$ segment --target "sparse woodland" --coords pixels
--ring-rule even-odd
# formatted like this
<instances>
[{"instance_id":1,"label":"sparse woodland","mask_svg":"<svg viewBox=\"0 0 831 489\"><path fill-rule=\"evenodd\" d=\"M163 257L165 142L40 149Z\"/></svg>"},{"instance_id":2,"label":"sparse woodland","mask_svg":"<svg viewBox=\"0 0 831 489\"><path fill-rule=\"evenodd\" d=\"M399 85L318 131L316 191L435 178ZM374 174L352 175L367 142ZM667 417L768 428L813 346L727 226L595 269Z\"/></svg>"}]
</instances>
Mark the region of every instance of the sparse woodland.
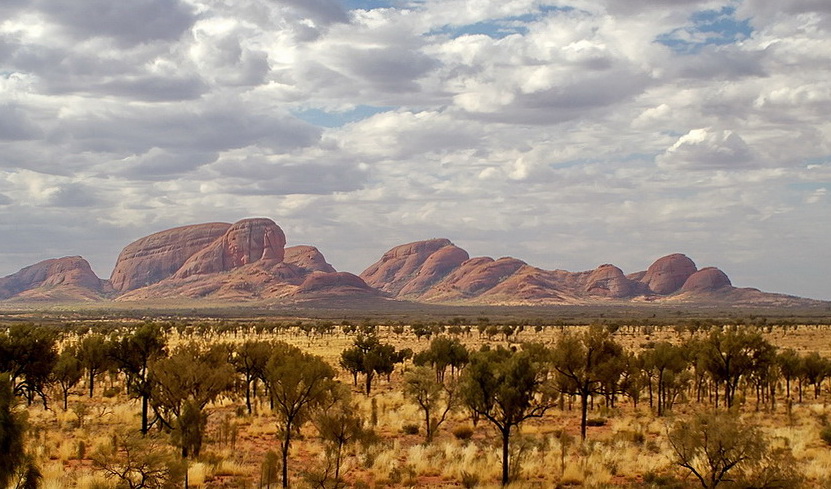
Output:
<instances>
[{"instance_id":1,"label":"sparse woodland","mask_svg":"<svg viewBox=\"0 0 831 489\"><path fill-rule=\"evenodd\" d=\"M486 319L401 323L310 321L82 321L64 324L11 324L0 327L0 488L245 488L500 487L811 488L831 487L831 328L827 325L777 325L765 321L724 323L695 320L662 325L608 322L579 326L516 321L499 325Z\"/></svg>"}]
</instances>

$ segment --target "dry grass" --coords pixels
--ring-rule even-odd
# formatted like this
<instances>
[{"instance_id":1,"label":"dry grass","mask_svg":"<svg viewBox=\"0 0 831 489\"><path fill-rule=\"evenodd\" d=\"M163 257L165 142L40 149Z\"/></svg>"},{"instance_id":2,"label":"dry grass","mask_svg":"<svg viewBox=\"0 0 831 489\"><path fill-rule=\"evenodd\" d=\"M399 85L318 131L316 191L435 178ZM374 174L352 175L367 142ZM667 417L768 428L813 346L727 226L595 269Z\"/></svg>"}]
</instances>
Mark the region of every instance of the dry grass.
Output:
<instances>
[{"instance_id":1,"label":"dry grass","mask_svg":"<svg viewBox=\"0 0 831 489\"><path fill-rule=\"evenodd\" d=\"M359 411L369 420L374 399L377 421L374 429L379 442L368 446L348 446L342 470L349 483L371 487L460 487L466 473L478 478L477 488L500 488L501 450L498 437L487 421L481 421L470 440L457 440L452 433L454 427L471 424L465 413L456 413L442 428L433 444L424 446L421 412L401 395L401 370L399 366L389 382L377 377L371 398L360 393L361 385L353 390ZM624 401L618 409L601 412L609 421L605 427L589 428L589 443L579 443L578 412L552 410L544 419L528 421L513 438L514 461L521 461L520 479L509 487L520 489L572 484L591 489L627 484L637 486L645 473L681 476L684 472L673 466L665 431L673 418L654 418L645 400L636 412ZM126 397L122 384L116 397L102 398L100 393L109 382L101 381L94 400L82 395L82 387L70 399L70 410L45 410L37 404L28 408L30 423L35 429L30 440L31 451L44 470L43 488L76 487L83 489L106 487L106 481L93 470L89 456L99 448L110 444L112 431L139 428L139 403ZM236 416L239 400L224 398L209 407L208 437L202 452L211 455L189 464L190 486L209 489L257 486L266 450L278 450L276 418L264 401L257 404L255 415ZM754 413L752 401L744 407L745 417L760 424L772 447L789 447L811 487L823 487L831 473L831 451L819 437L819 430L831 416L831 394L823 392L823 398L815 402L811 393L803 405L795 404L789 417L784 402L779 402L774 413ZM353 337L341 334L311 339L293 332L282 332L261 337L251 333L224 336L221 340L240 342L250 339L281 339L322 356L336 366L341 351L350 345ZM292 448L290 467L295 487L302 487L301 472L323 464L320 444L311 425L306 426ZM776 328L768 337L777 344L803 351L818 349L831 356L831 335L825 328L806 328L784 332ZM397 336L381 327L382 340L418 351L430 344L411 335ZM238 427L236 447L218 442L219 423L226 418ZM680 341L687 337L667 328L650 332L649 341ZM527 329L520 338L553 342L558 330L551 328L538 335ZM638 349L646 340L642 334L620 334L619 339L629 347ZM476 333L460 339L472 349L488 341ZM421 428L419 435L403 435L401 427L413 423ZM699 406L679 403L675 413L691 412ZM173 335L172 345L192 340L191 336ZM571 434L572 442L562 446L557 433ZM78 460L80 441L85 444L85 459ZM351 385L351 377L342 374L341 380ZM593 415L601 414L599 406Z\"/></svg>"}]
</instances>

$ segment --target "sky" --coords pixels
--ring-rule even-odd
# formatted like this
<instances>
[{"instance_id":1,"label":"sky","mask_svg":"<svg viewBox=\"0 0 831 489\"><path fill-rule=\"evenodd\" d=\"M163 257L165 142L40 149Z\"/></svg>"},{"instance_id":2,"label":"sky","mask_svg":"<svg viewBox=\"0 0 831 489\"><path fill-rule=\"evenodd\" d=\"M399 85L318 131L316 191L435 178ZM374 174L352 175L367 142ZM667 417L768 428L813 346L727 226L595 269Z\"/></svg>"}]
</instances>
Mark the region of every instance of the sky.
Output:
<instances>
[{"instance_id":1,"label":"sky","mask_svg":"<svg viewBox=\"0 0 831 489\"><path fill-rule=\"evenodd\" d=\"M436 237L448 238L474 256L513 256L539 268L583 271L611 262L627 273L644 270L659 257L680 251L699 266L721 267L735 285L831 301L831 2L824 0L192 0L4 0L0 5L0 277L45 259L82 254L100 277L108 278L121 248L144 235L176 226L261 216L273 218L285 231L289 245L314 244L338 270L359 273L394 245Z\"/></svg>"}]
</instances>

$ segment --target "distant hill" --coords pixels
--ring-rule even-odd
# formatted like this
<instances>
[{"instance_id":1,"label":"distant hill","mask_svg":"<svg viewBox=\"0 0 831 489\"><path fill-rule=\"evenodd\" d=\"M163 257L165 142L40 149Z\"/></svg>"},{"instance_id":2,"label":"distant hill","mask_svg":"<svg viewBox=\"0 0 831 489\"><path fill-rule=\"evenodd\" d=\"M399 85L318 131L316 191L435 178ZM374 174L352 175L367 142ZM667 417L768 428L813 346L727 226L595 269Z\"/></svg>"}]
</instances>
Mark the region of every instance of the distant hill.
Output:
<instances>
[{"instance_id":1,"label":"distant hill","mask_svg":"<svg viewBox=\"0 0 831 489\"><path fill-rule=\"evenodd\" d=\"M472 257L447 239L430 239L394 247L359 275L336 271L315 246L287 246L284 231L270 218L251 218L232 223L210 223L179 227L154 233L128 244L121 252L109 280L100 280L92 271L88 262L79 256L47 260L0 279L0 301L151 301L161 299L209 299L215 301L305 301L325 299L399 300L437 304L538 305L578 305L660 303L677 304L797 307L817 305L820 301L733 287L727 275L716 267L699 268L684 254L673 254L657 259L647 270L626 274L615 265L605 264L593 270L578 272L539 269L515 258Z\"/></svg>"}]
</instances>

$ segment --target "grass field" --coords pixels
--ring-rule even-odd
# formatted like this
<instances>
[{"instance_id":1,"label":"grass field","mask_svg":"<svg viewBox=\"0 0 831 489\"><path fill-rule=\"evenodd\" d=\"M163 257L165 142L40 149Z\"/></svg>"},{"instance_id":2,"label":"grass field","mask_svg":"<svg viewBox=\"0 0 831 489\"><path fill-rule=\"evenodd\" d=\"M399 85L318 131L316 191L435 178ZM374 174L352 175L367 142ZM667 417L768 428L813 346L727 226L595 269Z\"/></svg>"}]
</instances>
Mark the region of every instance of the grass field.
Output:
<instances>
[{"instance_id":1,"label":"grass field","mask_svg":"<svg viewBox=\"0 0 831 489\"><path fill-rule=\"evenodd\" d=\"M268 309L247 312L225 307L196 313L185 308L120 310L55 308L47 311L24 307L3 311L2 322L34 321L71 329L137 324L149 317L191 327L173 328L167 339L171 347L192 341L240 343L248 339L276 339L298 346L336 366L342 351L352 345L355 336L336 329L329 335L305 335L297 326L269 333L255 333L255 326L272 321L349 321L375 324L381 340L417 352L427 348L430 340L413 335L411 324L437 322L471 326L457 337L472 351L484 345L518 345L527 340L552 345L563 330L579 331L591 323L614 325L616 341L635 352L652 341L686 342L691 334L683 326L694 322L757 325L772 345L831 357L831 329L824 311L717 311L652 308L563 309L463 308L369 312L342 309L338 304L331 309L298 309L268 316ZM682 397L668 416L658 418L643 400L636 409L624 398L612 410L599 399L593 404L587 442L580 443L577 404L568 403L522 425L512 442L513 487L701 487L689 472L677 466L666 433L674 421L708 408ZM362 393L360 386L350 388L358 409L375 434L374 441L348 446L344 457L344 480L352 487L500 487L500 439L490 425L481 421L474 427L466 410L454 412L431 444L425 444L420 410L402 395L402 373L408 366L398 366L388 381L380 376L371 397ZM102 376L94 398L86 397L84 380L74 389L65 412L54 399L48 411L36 403L26 408L30 426L28 445L41 467L44 488L92 488L115 487L92 463L93 454L114 443L114 435L139 429L140 404L126 396L122 378ZM248 415L239 396L224 396L208 407L207 434L202 454L188 469L190 486L208 488L250 488L280 484L263 476L269 451L278 451L278 424L263 393L256 397L254 414ZM775 408L755 406L751 390L738 393L740 418L760 427L770 448L787 448L809 487L831 487L831 448L819 435L829 422L831 391L827 383L818 398L806 395L803 403L788 403L780 388ZM291 451L292 487L316 487L312 475L324 465L323 447L312 424L305 424ZM479 334L477 323L492 325L515 323L527 326L507 341L502 335ZM160 446L169 446L169 436L154 430L148 436L158 438ZM339 369L339 380L351 386L351 376Z\"/></svg>"}]
</instances>

